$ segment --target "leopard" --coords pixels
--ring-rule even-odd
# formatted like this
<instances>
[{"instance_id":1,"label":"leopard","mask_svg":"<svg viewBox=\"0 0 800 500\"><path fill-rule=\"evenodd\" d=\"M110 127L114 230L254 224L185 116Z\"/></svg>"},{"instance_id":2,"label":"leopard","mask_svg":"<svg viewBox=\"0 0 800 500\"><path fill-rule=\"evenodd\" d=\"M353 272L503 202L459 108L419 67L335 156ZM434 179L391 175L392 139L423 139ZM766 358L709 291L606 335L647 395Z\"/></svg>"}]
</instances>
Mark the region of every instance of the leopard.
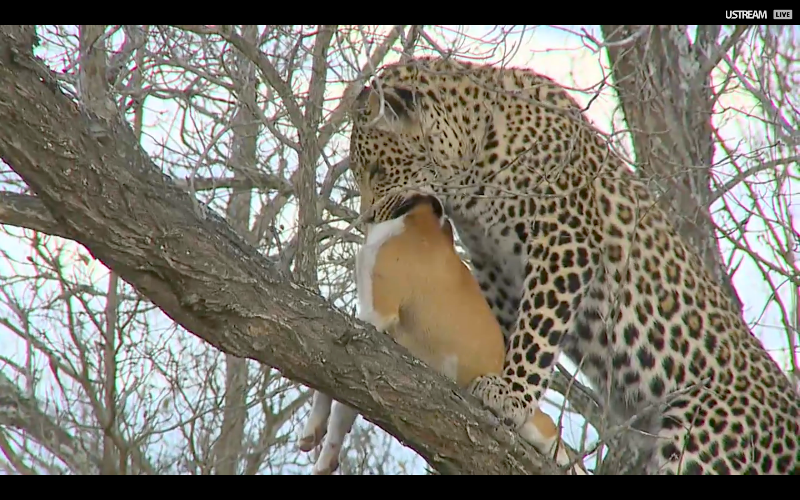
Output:
<instances>
[{"instance_id":1,"label":"leopard","mask_svg":"<svg viewBox=\"0 0 800 500\"><path fill-rule=\"evenodd\" d=\"M504 338L499 324L483 296L478 283L456 251L452 226L444 212L442 203L433 196L418 194L398 201L392 208L392 218L378 224L367 218L365 226L366 241L357 253L355 270L358 302L358 318L374 326L377 332L387 334L416 357L464 389L479 375L502 372L505 350ZM345 437L351 430L358 415L357 410L317 391L299 441L300 450L307 452L323 444L312 470L313 475L329 475L337 470ZM551 417L537 408L520 431L520 436L542 453L550 456L570 474L587 475L574 451L568 452Z\"/></svg>"},{"instance_id":2,"label":"leopard","mask_svg":"<svg viewBox=\"0 0 800 500\"><path fill-rule=\"evenodd\" d=\"M800 451L798 443L799 392L745 322L731 298L678 231L657 196L615 150L563 85L531 69L462 60L447 56L420 56L382 66L362 89L349 110L351 124L349 162L360 196L360 214L372 213L377 222L391 218L390 200L427 192L441 200L458 233L485 298L501 326L506 343L503 373L476 377L467 390L510 428L518 431L541 402L562 353L578 367L604 409L608 432L626 428L629 448L617 474L682 475L798 474Z\"/></svg>"}]
</instances>

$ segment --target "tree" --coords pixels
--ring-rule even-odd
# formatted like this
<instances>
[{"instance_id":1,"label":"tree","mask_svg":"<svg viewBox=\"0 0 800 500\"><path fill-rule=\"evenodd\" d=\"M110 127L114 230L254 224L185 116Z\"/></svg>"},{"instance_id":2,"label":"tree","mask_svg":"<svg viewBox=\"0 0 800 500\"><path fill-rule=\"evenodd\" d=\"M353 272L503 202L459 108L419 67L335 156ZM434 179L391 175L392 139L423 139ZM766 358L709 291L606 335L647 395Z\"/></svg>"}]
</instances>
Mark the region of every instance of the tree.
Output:
<instances>
[{"instance_id":1,"label":"tree","mask_svg":"<svg viewBox=\"0 0 800 500\"><path fill-rule=\"evenodd\" d=\"M281 26L81 26L74 47L70 28L46 27L37 30L47 51L64 59L43 64L30 56L31 27L0 27L0 157L20 176L9 178L0 201L0 222L34 230L15 233L29 253L27 259L5 253L14 272L3 274L4 326L20 342L20 354L5 357L0 377L0 423L13 430L0 432L0 450L11 473L277 473L301 470L303 458L291 453L288 435L308 397L298 382L349 402L443 473L554 473L552 464L519 442L481 407L441 377L413 363L400 348L343 312L352 308L351 258L360 238L353 230L357 193L347 177L345 109L377 66L415 51L503 59L512 56L531 29L498 26L470 41L462 32L445 27ZM792 349L797 330L779 278L798 284L792 254L793 236L787 203L798 133L789 110L794 98L776 67L757 66L747 59L756 50L770 50L791 61L791 32L752 28L698 27L691 38L683 28L602 26L603 42L588 30L579 37L609 60L611 84L619 95L632 147L612 136L640 174L659 179L654 186L675 209L676 218L691 216L681 226L721 279L736 274L729 257L764 269L764 282L773 287ZM720 102L735 85L757 98L764 112L747 119L768 121L786 146L748 144L743 154L731 151L719 132ZM344 472L402 472L404 465L367 425L354 434L356 447L343 464ZM569 390L569 410L581 413L602 438L610 431L589 392ZM161 139L146 136L148 115L180 116L180 130ZM744 233L760 220L777 255L764 257ZM91 270L93 260L80 249L48 234L75 240L113 272L99 280ZM744 188L748 212L708 209L736 201L736 188ZM768 207L755 184L766 176L778 187ZM570 370L563 371L554 389L565 394ZM180 326L212 345L192 343ZM168 102L172 108L151 109L153 102ZM721 234L733 249L715 246ZM155 163L143 153L141 143L154 153ZM601 455L602 440L588 446Z\"/></svg>"}]
</instances>

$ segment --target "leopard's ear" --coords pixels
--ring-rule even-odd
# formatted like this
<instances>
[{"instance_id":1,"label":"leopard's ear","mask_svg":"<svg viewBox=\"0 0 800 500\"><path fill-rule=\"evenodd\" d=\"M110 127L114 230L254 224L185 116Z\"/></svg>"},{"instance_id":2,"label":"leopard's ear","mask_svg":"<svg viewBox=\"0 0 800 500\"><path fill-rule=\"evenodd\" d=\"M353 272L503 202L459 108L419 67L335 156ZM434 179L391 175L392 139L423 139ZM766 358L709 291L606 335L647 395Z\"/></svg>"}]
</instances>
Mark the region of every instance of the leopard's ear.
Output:
<instances>
[{"instance_id":1,"label":"leopard's ear","mask_svg":"<svg viewBox=\"0 0 800 500\"><path fill-rule=\"evenodd\" d=\"M418 120L416 111L419 105L419 94L409 89L395 86L382 85L378 82L373 81L373 85L364 87L354 103L355 118L361 126L375 127L380 130L393 133L407 133L415 126Z\"/></svg>"}]
</instances>

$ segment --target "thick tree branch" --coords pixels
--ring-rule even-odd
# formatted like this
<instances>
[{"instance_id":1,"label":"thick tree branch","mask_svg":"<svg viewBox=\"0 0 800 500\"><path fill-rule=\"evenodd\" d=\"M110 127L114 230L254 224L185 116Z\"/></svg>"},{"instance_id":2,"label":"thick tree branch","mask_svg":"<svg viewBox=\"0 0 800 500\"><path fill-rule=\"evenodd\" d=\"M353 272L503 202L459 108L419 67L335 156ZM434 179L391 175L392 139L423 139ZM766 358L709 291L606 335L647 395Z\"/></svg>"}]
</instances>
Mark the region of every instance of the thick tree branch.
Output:
<instances>
[{"instance_id":1,"label":"thick tree branch","mask_svg":"<svg viewBox=\"0 0 800 500\"><path fill-rule=\"evenodd\" d=\"M47 69L0 29L0 156L24 179L70 238L81 244L190 332L226 353L253 359L278 369L285 376L353 405L369 420L403 441L442 473L481 474L552 474L558 471L506 429L495 427L496 421L472 398L468 398L451 383L413 359L387 337L337 311L317 294L288 281L214 213L203 212L187 193L175 186L142 151L128 125L91 119L59 90Z\"/></svg>"},{"instance_id":2,"label":"thick tree branch","mask_svg":"<svg viewBox=\"0 0 800 500\"><path fill-rule=\"evenodd\" d=\"M66 229L53 218L47 208L34 196L8 192L0 192L0 224L8 225L25 228L60 237L69 238Z\"/></svg>"}]
</instances>

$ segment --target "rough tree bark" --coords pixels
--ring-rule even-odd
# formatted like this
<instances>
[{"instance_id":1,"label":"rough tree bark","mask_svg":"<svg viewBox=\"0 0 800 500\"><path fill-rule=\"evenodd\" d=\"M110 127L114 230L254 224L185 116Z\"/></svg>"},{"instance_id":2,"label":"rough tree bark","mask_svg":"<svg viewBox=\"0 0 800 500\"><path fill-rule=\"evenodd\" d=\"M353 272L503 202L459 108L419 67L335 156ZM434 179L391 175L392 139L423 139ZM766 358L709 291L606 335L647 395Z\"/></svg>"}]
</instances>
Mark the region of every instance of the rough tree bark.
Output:
<instances>
[{"instance_id":1,"label":"rough tree bark","mask_svg":"<svg viewBox=\"0 0 800 500\"><path fill-rule=\"evenodd\" d=\"M363 416L418 452L432 467L445 474L558 474L557 469L495 420L486 409L439 374L414 362L407 352L389 339L333 308L318 294L289 281L274 265L240 238L223 219L201 207L167 177L145 155L128 126L115 119L105 120L81 110L59 90L47 67L30 55L30 45L10 35L15 27L0 26L0 156L22 177L51 215L52 222L38 209L35 220L59 227L66 236L78 242L190 332L224 352L264 363L281 371L283 375L355 406ZM22 214L14 214L2 223L20 223ZM2 214L17 205L3 204Z\"/></svg>"}]
</instances>

